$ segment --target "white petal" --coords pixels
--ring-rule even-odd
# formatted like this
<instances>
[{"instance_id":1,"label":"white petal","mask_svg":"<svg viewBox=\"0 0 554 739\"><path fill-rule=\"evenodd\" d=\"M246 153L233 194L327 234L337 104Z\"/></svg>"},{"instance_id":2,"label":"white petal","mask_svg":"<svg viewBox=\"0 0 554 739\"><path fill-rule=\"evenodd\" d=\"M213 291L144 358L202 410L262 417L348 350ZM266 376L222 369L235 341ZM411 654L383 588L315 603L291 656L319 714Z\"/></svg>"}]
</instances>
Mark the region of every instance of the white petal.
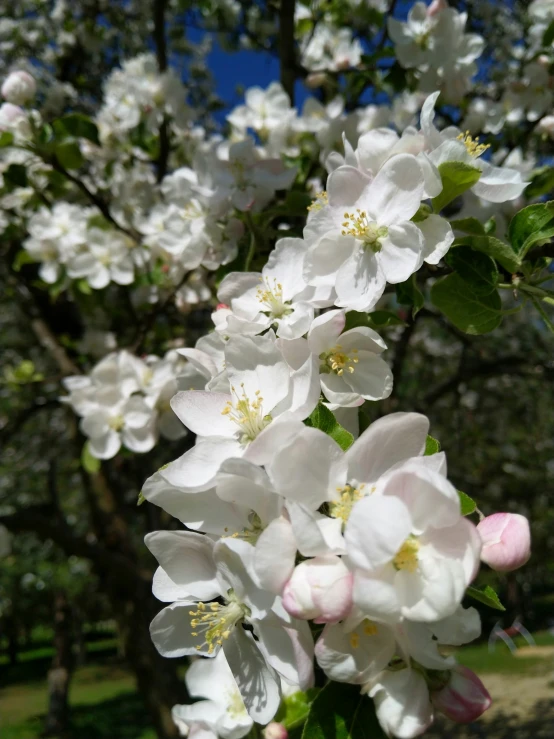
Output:
<instances>
[{"instance_id":1,"label":"white petal","mask_svg":"<svg viewBox=\"0 0 554 739\"><path fill-rule=\"evenodd\" d=\"M230 395L219 393L194 390L195 391L183 391L176 394L171 401L171 407L182 423L194 433L206 437L215 436L232 437L238 429L228 416L222 413L232 399Z\"/></svg>"},{"instance_id":2,"label":"white petal","mask_svg":"<svg viewBox=\"0 0 554 739\"><path fill-rule=\"evenodd\" d=\"M379 496L375 495L363 498L354 505L347 523L344 536L349 556L356 565L366 570L374 570L391 561L411 532L412 524L410 514L404 503L397 498Z\"/></svg>"},{"instance_id":3,"label":"white petal","mask_svg":"<svg viewBox=\"0 0 554 739\"><path fill-rule=\"evenodd\" d=\"M429 697L429 692L423 676L414 670L407 668L395 672L384 671L380 677L378 684L371 689L370 696L374 699L377 716L381 725L387 734L402 739L413 739L423 733L433 721L433 712Z\"/></svg>"},{"instance_id":4,"label":"white petal","mask_svg":"<svg viewBox=\"0 0 554 739\"><path fill-rule=\"evenodd\" d=\"M357 249L344 263L340 268L336 276L336 287L337 297L336 304L347 309L365 311L373 307L382 295L386 284L386 279L375 254L369 250Z\"/></svg>"},{"instance_id":5,"label":"white petal","mask_svg":"<svg viewBox=\"0 0 554 739\"><path fill-rule=\"evenodd\" d=\"M424 246L423 251L424 261L433 265L438 264L448 251L454 240L454 234L450 225L445 219L437 215L432 214L423 221L417 224L418 228L422 231L424 238Z\"/></svg>"},{"instance_id":6,"label":"white petal","mask_svg":"<svg viewBox=\"0 0 554 739\"><path fill-rule=\"evenodd\" d=\"M162 656L174 658L188 655L207 654L207 645L202 651L195 649L201 641L202 637L191 635L195 630L191 624L192 617L188 612L197 610L197 602L177 601L162 610L153 620L150 625L150 634L155 647Z\"/></svg>"},{"instance_id":7,"label":"white petal","mask_svg":"<svg viewBox=\"0 0 554 739\"><path fill-rule=\"evenodd\" d=\"M318 356L323 352L335 346L341 333L344 329L345 321L345 312L342 310L331 310L315 318L308 333L307 338L310 350L314 354Z\"/></svg>"},{"instance_id":8,"label":"white petal","mask_svg":"<svg viewBox=\"0 0 554 739\"><path fill-rule=\"evenodd\" d=\"M423 195L424 187L423 173L418 160L413 155L405 154L398 154L387 161L379 171L356 205L366 212L380 225L389 226L409 220L419 209Z\"/></svg>"},{"instance_id":9,"label":"white petal","mask_svg":"<svg viewBox=\"0 0 554 739\"><path fill-rule=\"evenodd\" d=\"M352 390L357 393L362 397L369 400L379 400L388 397L392 391L393 383L393 378L391 370L387 363L380 357L372 353L365 351L359 351L356 355L359 361L354 367L354 373L344 373L343 377Z\"/></svg>"},{"instance_id":10,"label":"white petal","mask_svg":"<svg viewBox=\"0 0 554 739\"><path fill-rule=\"evenodd\" d=\"M281 516L271 522L259 537L255 547L254 569L259 586L277 595L281 594L286 583L290 577L294 568L297 547L290 521Z\"/></svg>"},{"instance_id":11,"label":"white petal","mask_svg":"<svg viewBox=\"0 0 554 739\"><path fill-rule=\"evenodd\" d=\"M387 237L382 240L382 249L376 256L388 282L395 284L406 281L420 266L423 260L423 251L424 241L422 231L414 224L408 221L389 227Z\"/></svg>"},{"instance_id":12,"label":"white petal","mask_svg":"<svg viewBox=\"0 0 554 739\"><path fill-rule=\"evenodd\" d=\"M241 457L244 451L239 442L234 439L214 436L205 438L199 436L195 446L159 472L163 478L173 485L180 487L189 492L198 492L213 487L216 475L222 462L231 457Z\"/></svg>"},{"instance_id":13,"label":"white petal","mask_svg":"<svg viewBox=\"0 0 554 739\"><path fill-rule=\"evenodd\" d=\"M156 531L146 535L145 540L146 545L175 584L182 586L184 592L191 595L192 599L205 600L210 600L218 595L219 591L213 554L213 543L208 537L191 532L179 531Z\"/></svg>"},{"instance_id":14,"label":"white petal","mask_svg":"<svg viewBox=\"0 0 554 739\"><path fill-rule=\"evenodd\" d=\"M243 630L239 628L234 630L228 639L224 641L223 648L228 661L249 714L256 722L265 725L273 718L279 706L281 696L279 679L274 669L268 665L258 649L252 636Z\"/></svg>"},{"instance_id":15,"label":"white petal","mask_svg":"<svg viewBox=\"0 0 554 739\"><path fill-rule=\"evenodd\" d=\"M349 478L368 483L376 482L380 476L393 466L412 457L419 456L424 452L429 423L428 419L424 415L413 413L393 413L379 419L369 426L355 442L346 453Z\"/></svg>"}]
</instances>

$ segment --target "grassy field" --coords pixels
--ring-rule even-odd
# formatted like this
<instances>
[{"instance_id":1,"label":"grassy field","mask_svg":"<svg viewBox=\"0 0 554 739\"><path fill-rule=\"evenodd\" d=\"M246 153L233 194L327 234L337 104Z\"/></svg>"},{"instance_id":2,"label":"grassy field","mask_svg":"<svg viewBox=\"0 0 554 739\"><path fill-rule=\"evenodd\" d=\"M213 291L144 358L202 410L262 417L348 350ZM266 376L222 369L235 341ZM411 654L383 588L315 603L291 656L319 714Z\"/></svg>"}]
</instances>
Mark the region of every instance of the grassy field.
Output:
<instances>
[{"instance_id":1,"label":"grassy field","mask_svg":"<svg viewBox=\"0 0 554 739\"><path fill-rule=\"evenodd\" d=\"M149 720L134 686L133 677L117 657L115 639L105 639L87 644L88 663L75 671L71 685L70 698L72 726L69 739L155 739L155 734L149 727ZM554 674L554 636L544 632L535 635L537 647L528 649L521 640L515 640L522 647L514 657L503 644L498 644L495 652L490 655L486 644L462 648L458 653L459 661L479 673L487 685L494 686L497 695L493 695L501 711L509 709L502 702L509 686L518 683L521 688L529 685L529 714L539 699L554 693L554 685L548 677ZM48 646L39 646L21 654L20 664L13 668L6 666L4 658L0 658L0 738L5 739L37 739L40 735L47 706L46 676L52 651ZM458 736L458 730L450 724L448 737ZM480 736L501 736L489 730ZM538 695L536 685L545 687L542 695ZM514 739L519 739L519 732L515 730ZM523 715L527 711L523 701Z\"/></svg>"}]
</instances>

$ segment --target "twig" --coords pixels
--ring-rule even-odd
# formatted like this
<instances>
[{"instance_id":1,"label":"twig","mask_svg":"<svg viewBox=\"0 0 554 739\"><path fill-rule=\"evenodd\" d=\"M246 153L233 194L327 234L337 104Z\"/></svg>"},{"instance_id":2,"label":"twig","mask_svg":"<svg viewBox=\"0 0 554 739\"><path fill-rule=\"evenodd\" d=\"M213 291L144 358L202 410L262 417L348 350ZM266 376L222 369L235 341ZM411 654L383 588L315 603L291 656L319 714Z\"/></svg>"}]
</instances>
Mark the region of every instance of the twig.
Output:
<instances>
[{"instance_id":1,"label":"twig","mask_svg":"<svg viewBox=\"0 0 554 739\"><path fill-rule=\"evenodd\" d=\"M280 67L280 80L283 87L290 99L292 107L295 103L295 86L297 67L296 63L295 42L294 36L295 0L281 0L279 14L279 45Z\"/></svg>"}]
</instances>

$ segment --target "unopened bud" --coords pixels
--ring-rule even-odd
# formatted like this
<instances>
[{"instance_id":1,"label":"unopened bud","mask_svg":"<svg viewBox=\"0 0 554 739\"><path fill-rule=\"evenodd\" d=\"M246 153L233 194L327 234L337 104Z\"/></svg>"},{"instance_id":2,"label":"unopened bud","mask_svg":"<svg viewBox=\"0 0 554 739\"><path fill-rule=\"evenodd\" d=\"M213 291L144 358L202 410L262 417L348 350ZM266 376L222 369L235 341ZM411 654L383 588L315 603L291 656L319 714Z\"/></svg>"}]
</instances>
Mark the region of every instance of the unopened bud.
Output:
<instances>
[{"instance_id":1,"label":"unopened bud","mask_svg":"<svg viewBox=\"0 0 554 739\"><path fill-rule=\"evenodd\" d=\"M36 93L36 83L33 77L28 72L20 70L13 72L7 77L2 86L1 91L2 95L7 102L17 105L23 105L33 99Z\"/></svg>"},{"instance_id":2,"label":"unopened bud","mask_svg":"<svg viewBox=\"0 0 554 739\"><path fill-rule=\"evenodd\" d=\"M305 82L306 86L311 89L316 89L324 85L327 78L325 73L321 72L315 72L317 73L312 73L307 76Z\"/></svg>"},{"instance_id":3,"label":"unopened bud","mask_svg":"<svg viewBox=\"0 0 554 739\"><path fill-rule=\"evenodd\" d=\"M263 731L263 735L264 739L288 739L288 734L287 730L283 724L276 722L272 722L267 725Z\"/></svg>"},{"instance_id":4,"label":"unopened bud","mask_svg":"<svg viewBox=\"0 0 554 739\"><path fill-rule=\"evenodd\" d=\"M428 6L427 11L427 16L432 17L436 15L440 12L448 8L448 4L447 0L433 0L433 2Z\"/></svg>"},{"instance_id":5,"label":"unopened bud","mask_svg":"<svg viewBox=\"0 0 554 739\"><path fill-rule=\"evenodd\" d=\"M459 665L451 671L449 683L441 690L431 694L431 700L436 709L457 723L470 723L482 715L490 706L492 702L490 695L483 684L474 672L463 666Z\"/></svg>"},{"instance_id":6,"label":"unopened bud","mask_svg":"<svg viewBox=\"0 0 554 739\"><path fill-rule=\"evenodd\" d=\"M216 307L216 311L217 310L229 309L229 306L227 304L223 303L218 303Z\"/></svg>"},{"instance_id":7,"label":"unopened bud","mask_svg":"<svg viewBox=\"0 0 554 739\"><path fill-rule=\"evenodd\" d=\"M512 571L524 565L530 557L530 532L528 520L523 515L508 513L497 513L483 519L477 526L483 545L481 553L481 560L497 571L504 572Z\"/></svg>"},{"instance_id":8,"label":"unopened bud","mask_svg":"<svg viewBox=\"0 0 554 739\"><path fill-rule=\"evenodd\" d=\"M312 619L317 623L335 623L345 617L350 611L352 604L352 589L353 583L352 574L340 558L334 555L326 555L307 560L297 565L283 591L283 604L286 610L294 617L308 620Z\"/></svg>"}]
</instances>

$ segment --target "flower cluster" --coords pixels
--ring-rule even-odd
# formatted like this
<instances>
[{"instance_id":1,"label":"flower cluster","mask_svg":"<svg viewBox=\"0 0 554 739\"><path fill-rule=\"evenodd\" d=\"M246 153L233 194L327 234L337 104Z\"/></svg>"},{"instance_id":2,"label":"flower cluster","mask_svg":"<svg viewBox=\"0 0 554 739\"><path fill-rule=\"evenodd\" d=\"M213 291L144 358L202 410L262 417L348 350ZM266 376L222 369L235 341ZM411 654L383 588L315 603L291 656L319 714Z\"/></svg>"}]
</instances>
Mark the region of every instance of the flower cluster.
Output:
<instances>
[{"instance_id":1,"label":"flower cluster","mask_svg":"<svg viewBox=\"0 0 554 739\"><path fill-rule=\"evenodd\" d=\"M110 459L118 453L122 445L133 452L144 453L153 448L160 434L165 438L173 440L183 437L186 433L170 408L170 399L182 387L200 387L201 379L193 368L187 366L173 350L163 358L149 356L141 359L124 350L110 353L99 362L88 375L77 375L64 378L63 383L69 394L60 399L66 403L81 417L80 429L88 439L88 448L92 456L101 459Z\"/></svg>"},{"instance_id":2,"label":"flower cluster","mask_svg":"<svg viewBox=\"0 0 554 739\"><path fill-rule=\"evenodd\" d=\"M392 375L381 355L387 345L369 325L349 325L349 311L369 312L390 284L406 281L425 261L437 265L454 241L450 224L427 204L442 193L441 165L455 163L475 169L474 193L498 203L518 197L525 185L518 171L494 167L480 157L487 148L455 128L440 133L433 124L435 93L423 105L420 130L409 128L401 136L383 127L360 136L356 150L345 141L344 157L335 155L326 187L310 206L303 238L280 238L261 272L229 273L219 285L214 332L193 348L179 350L202 377L202 388L180 391L170 401L175 414L197 438L194 447L150 477L141 494L177 518L188 529L148 533L145 543L160 564L152 583L155 596L168 604L151 623L151 636L160 653L168 657L200 655L216 659L212 666L194 663L190 689L213 702L175 709L176 722L227 735L231 722L237 737L247 734L250 718L265 725L276 715L283 687L313 685L313 657L331 680L355 684L374 701L380 723L389 735L410 739L429 727L435 710L462 721L473 720L490 705L490 697L476 676L458 665L446 647L463 645L480 635L479 613L460 604L479 567L482 539L475 525L461 515L459 495L447 478L445 454L424 455L429 421L417 413L396 413L377 420L358 436L358 407L366 401L386 398L392 390ZM263 129L280 116L278 107L265 109L252 94L236 119ZM321 401L349 431L337 440L319 427L314 409ZM238 688L243 701L218 697L208 682L213 679ZM325 625L315 643L308 622ZM489 528L486 542L495 540Z\"/></svg>"}]
</instances>

